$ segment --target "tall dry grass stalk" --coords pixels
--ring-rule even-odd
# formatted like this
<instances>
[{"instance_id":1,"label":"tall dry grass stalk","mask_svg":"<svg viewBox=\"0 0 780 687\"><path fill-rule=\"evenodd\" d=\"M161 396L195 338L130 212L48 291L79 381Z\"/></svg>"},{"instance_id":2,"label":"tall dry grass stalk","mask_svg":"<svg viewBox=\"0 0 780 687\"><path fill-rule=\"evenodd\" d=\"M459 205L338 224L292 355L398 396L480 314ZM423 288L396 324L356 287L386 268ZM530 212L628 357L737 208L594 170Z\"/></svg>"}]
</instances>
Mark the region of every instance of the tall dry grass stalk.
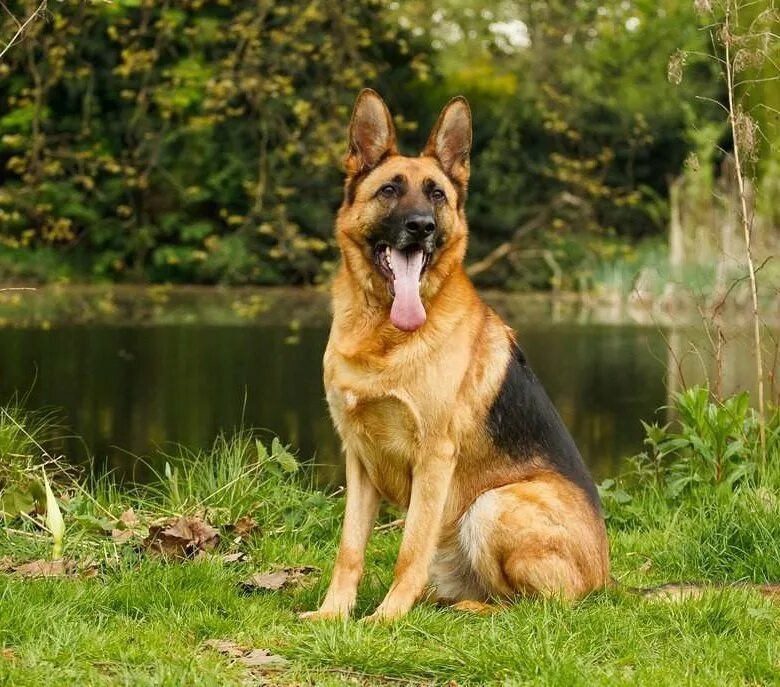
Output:
<instances>
[{"instance_id":1,"label":"tall dry grass stalk","mask_svg":"<svg viewBox=\"0 0 780 687\"><path fill-rule=\"evenodd\" d=\"M752 120L735 101L734 65L732 61L732 19L737 22L739 7L737 0L727 0L725 10L721 34L725 49L725 63L729 118L733 141L733 150L741 211L741 220L745 244L745 252L749 275L753 313L754 347L758 395L760 439L763 461L766 457L766 423L764 389L763 355L761 339L761 321L759 311L757 281L752 249L753 221L753 213L749 212L743 155L748 151L743 150L743 146L754 146L754 125Z\"/></svg>"},{"instance_id":2,"label":"tall dry grass stalk","mask_svg":"<svg viewBox=\"0 0 780 687\"><path fill-rule=\"evenodd\" d=\"M705 28L710 32L713 48L710 57L718 63L725 82L727 103L717 103L724 111L731 134L733 166L731 170L737 185L736 200L739 228L743 243L752 310L753 340L758 406L761 459L766 461L766 408L761 315L759 309L759 290L754 250L754 202L750 173L757 159L757 151L762 137L766 140L757 123L741 102L747 88L753 83L778 79L780 75L767 78L750 78L743 73L761 68L763 64L777 65L773 58L779 36L769 29L758 26L758 21L764 19L777 20L777 11L772 0L756 14L755 0L695 0L694 4L699 15L713 18ZM679 51L669 58L669 81L679 83L685 63L686 54ZM721 332L720 311L731 288L714 308L714 325ZM749 10L755 18L744 27L740 25L740 12ZM720 332L715 354L720 355Z\"/></svg>"}]
</instances>

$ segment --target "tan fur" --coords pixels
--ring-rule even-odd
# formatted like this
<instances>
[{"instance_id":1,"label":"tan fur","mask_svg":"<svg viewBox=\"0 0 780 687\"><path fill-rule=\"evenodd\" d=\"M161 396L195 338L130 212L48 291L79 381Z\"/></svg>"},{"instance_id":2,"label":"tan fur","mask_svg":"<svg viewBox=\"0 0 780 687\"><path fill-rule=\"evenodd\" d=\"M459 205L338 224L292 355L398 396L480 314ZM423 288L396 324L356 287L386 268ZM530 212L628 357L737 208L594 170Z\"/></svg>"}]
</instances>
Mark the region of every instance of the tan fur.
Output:
<instances>
[{"instance_id":1,"label":"tan fur","mask_svg":"<svg viewBox=\"0 0 780 687\"><path fill-rule=\"evenodd\" d=\"M388 620L406 614L432 577L440 596L460 601L529 594L553 594L575 599L608 583L607 539L601 518L577 487L536 461L519 462L498 451L486 431L486 416L503 380L510 354L511 330L481 300L462 268L468 234L463 201L468 174L470 116L464 100L453 101L443 112L421 158L402 157L395 150L395 133L386 131L389 114L382 116L378 95L364 92L359 98L351 130L347 186L353 185L354 198L341 205L335 227L343 259L333 284L333 323L323 365L327 401L347 459L347 501L342 540L329 590L320 610L303 615L310 618L347 616L354 604L366 545L380 496L408 510L393 584L372 619ZM430 178L446 190L447 202L436 210L436 223L445 240L421 282L421 296L428 316L424 326L412 333L398 331L387 319L391 301L384 278L376 271L366 238L384 209L376 190L396 175L403 175L413 190ZM366 156L383 161L376 166L365 163ZM467 118L469 139L461 132Z\"/></svg>"}]
</instances>

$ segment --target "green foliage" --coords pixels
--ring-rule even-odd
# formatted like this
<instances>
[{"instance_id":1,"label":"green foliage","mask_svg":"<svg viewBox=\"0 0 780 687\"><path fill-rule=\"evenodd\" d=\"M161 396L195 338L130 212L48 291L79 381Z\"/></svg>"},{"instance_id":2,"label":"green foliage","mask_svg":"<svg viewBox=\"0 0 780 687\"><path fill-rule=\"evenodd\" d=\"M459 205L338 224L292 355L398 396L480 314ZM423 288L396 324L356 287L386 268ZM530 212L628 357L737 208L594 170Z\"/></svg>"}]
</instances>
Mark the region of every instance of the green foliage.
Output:
<instances>
[{"instance_id":1,"label":"green foliage","mask_svg":"<svg viewBox=\"0 0 780 687\"><path fill-rule=\"evenodd\" d=\"M274 437L269 449L249 432L242 432L230 437L219 435L209 451L193 452L181 447L178 454L166 457L165 470L149 488L139 488L139 495L155 507L169 513L187 513L205 509L211 521L219 524L233 522L244 514L253 513L266 527L299 526L309 518L317 516L317 508L322 505L322 495L315 492L305 495L301 504L301 490L294 477L299 467L297 458Z\"/></svg>"},{"instance_id":2,"label":"green foliage","mask_svg":"<svg viewBox=\"0 0 780 687\"><path fill-rule=\"evenodd\" d=\"M676 49L705 52L709 47L690 3L637 1L613 6L591 0L498 4L447 0L434 8L423 2L387 3L378 1L261 3L193 0L177 3L140 0L114 3L63 3L48 6L52 21L32 23L23 42L7 53L0 67L0 167L5 173L0 193L0 278L41 280L78 278L226 283L310 283L327 277L336 258L331 219L340 197L340 166L349 109L359 87L374 86L387 98L405 142L419 149L440 106L456 91L471 99L476 121L469 207L475 257L479 258L529 220L544 215L522 245L538 251L516 263L501 264L480 276L482 284L530 288L587 288L594 261L591 246L662 233L667 218L666 181L677 174L691 145L688 130L707 122L694 95L718 98L720 88L710 64L690 58L681 87L674 88L665 78L666 57ZM30 253L68 262L68 269L21 258ZM539 250L553 257L564 277L551 276ZM28 1L10 5L22 16Z\"/></svg>"},{"instance_id":3,"label":"green foliage","mask_svg":"<svg viewBox=\"0 0 780 687\"><path fill-rule=\"evenodd\" d=\"M50 7L51 21L31 24L23 45L8 53L0 68L0 164L5 176L0 193L0 246L18 252L50 246L71 258L85 256L92 277L114 279L143 278L160 281L255 283L310 282L325 272L333 255L331 220L338 197L345 125L355 92L367 84L381 85L387 74L411 84L425 62L410 34L387 22L381 1L264 3L193 0L177 3L142 0L131 3L62 3Z\"/></svg>"},{"instance_id":4,"label":"green foliage","mask_svg":"<svg viewBox=\"0 0 780 687\"><path fill-rule=\"evenodd\" d=\"M767 467L761 464L761 445L758 413L750 405L749 395L745 391L720 401L713 399L707 387L692 387L674 395L671 411L676 421L663 426L642 422L646 435L644 442L648 449L630 458L632 470L620 479L607 479L598 486L609 517L625 525L635 524L635 519L646 507L641 504L643 499L655 500L663 508L689 500L704 499L707 494L719 494L727 501L746 488L764 490L773 489L780 457L780 407L770 408L767 417Z\"/></svg>"},{"instance_id":5,"label":"green foliage","mask_svg":"<svg viewBox=\"0 0 780 687\"><path fill-rule=\"evenodd\" d=\"M712 486L722 483L732 488L755 470L755 462L760 453L759 421L757 414L749 405L749 397L746 391L730 397L721 402L712 399L708 390L703 387L694 387L674 395L673 412L678 416L679 432L671 432L668 425L664 427L643 423L646 433L645 442L649 449L633 458L639 477L650 475L658 482L663 482L668 496L673 499L695 484L705 482ZM768 448L770 452L780 447L773 445ZM770 434L779 428L770 426Z\"/></svg>"},{"instance_id":6,"label":"green foliage","mask_svg":"<svg viewBox=\"0 0 780 687\"><path fill-rule=\"evenodd\" d=\"M45 495L39 466L45 461L41 446L51 440L56 424L52 416L42 413L25 412L13 405L0 408L0 521L15 519L34 510L45 511Z\"/></svg>"},{"instance_id":7,"label":"green foliage","mask_svg":"<svg viewBox=\"0 0 780 687\"><path fill-rule=\"evenodd\" d=\"M665 81L667 57L677 48L703 53L708 47L706 32L700 31L692 3L667 2L606 3L588 0L491 5L483 11L475 3L452 0L436 11L432 30L442 44L433 61L444 70L445 80L436 92L462 91L470 98L477 118L470 199L473 250L477 257L537 217L541 220L533 230L523 234L517 248L550 250L564 277L557 285L537 250L514 264L502 264L479 276L481 284L498 286L511 282L515 288L585 288L589 281L571 275L593 269L592 243L612 244L663 233L668 219L667 182L677 174L691 145L688 132L693 118L698 128L720 114L708 110L695 96L718 99L720 92L715 65L692 55L683 83L676 87ZM507 45L496 27L517 24L525 30L526 44ZM426 15L424 3L411 3L420 18Z\"/></svg>"}]
</instances>

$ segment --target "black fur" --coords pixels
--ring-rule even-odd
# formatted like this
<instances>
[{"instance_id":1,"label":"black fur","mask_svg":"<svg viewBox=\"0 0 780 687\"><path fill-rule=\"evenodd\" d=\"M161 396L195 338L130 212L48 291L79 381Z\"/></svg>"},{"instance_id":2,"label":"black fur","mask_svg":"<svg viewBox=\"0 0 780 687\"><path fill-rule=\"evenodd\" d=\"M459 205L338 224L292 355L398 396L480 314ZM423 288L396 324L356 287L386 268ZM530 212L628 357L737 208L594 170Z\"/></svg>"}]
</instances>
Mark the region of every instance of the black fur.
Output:
<instances>
[{"instance_id":1,"label":"black fur","mask_svg":"<svg viewBox=\"0 0 780 687\"><path fill-rule=\"evenodd\" d=\"M595 485L572 438L547 394L529 366L524 354L517 344L513 344L512 356L509 361L503 383L490 409L488 417L488 430L495 444L515 460L522 461L540 457L548 461L550 467L582 489L596 510L600 510L600 503Z\"/></svg>"}]
</instances>

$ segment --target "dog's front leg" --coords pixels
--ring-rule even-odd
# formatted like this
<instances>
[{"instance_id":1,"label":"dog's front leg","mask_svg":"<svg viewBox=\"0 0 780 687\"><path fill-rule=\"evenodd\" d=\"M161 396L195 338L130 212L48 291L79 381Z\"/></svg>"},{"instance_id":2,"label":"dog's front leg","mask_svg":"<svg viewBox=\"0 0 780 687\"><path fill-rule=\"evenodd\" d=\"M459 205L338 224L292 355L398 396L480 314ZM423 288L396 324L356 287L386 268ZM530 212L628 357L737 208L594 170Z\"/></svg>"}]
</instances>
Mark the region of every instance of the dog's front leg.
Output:
<instances>
[{"instance_id":1,"label":"dog's front leg","mask_svg":"<svg viewBox=\"0 0 780 687\"><path fill-rule=\"evenodd\" d=\"M363 571L365 551L370 534L378 512L379 495L360 460L352 451L348 450L346 454L346 476L347 488L345 513L340 545L328 591L320 608L316 611L302 613L299 617L312 620L347 617L354 606L359 582Z\"/></svg>"},{"instance_id":2,"label":"dog's front leg","mask_svg":"<svg viewBox=\"0 0 780 687\"><path fill-rule=\"evenodd\" d=\"M449 494L455 464L453 444L448 441L439 441L427 450L413 470L410 502L392 586L378 608L367 620L372 621L388 621L406 614L421 595L428 581L430 565L437 546L445 507Z\"/></svg>"}]
</instances>

